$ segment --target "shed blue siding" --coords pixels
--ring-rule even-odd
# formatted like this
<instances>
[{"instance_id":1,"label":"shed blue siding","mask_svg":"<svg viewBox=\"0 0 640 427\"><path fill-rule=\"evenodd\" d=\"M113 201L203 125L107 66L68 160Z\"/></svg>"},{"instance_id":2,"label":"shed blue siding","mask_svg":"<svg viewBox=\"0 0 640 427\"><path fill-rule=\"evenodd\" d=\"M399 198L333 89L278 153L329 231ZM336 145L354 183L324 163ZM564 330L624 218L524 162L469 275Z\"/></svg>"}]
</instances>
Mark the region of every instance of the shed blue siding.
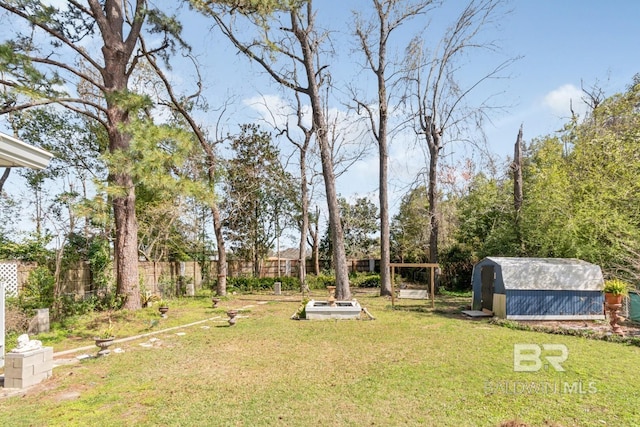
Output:
<instances>
[{"instance_id":1,"label":"shed blue siding","mask_svg":"<svg viewBox=\"0 0 640 427\"><path fill-rule=\"evenodd\" d=\"M604 295L598 291L575 291L553 290L506 290L506 312L507 316L514 315L541 316L558 315L562 316L571 315L601 315L603 311Z\"/></svg>"}]
</instances>

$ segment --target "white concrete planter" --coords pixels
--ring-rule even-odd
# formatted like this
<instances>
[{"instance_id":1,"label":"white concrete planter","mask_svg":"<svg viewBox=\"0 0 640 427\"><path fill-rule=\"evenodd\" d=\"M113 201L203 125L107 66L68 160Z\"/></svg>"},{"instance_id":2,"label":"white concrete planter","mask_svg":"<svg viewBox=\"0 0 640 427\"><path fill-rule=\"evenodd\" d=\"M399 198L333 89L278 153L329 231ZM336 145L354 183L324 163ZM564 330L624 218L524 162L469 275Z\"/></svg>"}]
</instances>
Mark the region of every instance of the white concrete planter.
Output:
<instances>
[{"instance_id":1,"label":"white concrete planter","mask_svg":"<svg viewBox=\"0 0 640 427\"><path fill-rule=\"evenodd\" d=\"M305 309L306 319L313 320L342 319L359 319L361 310L361 306L356 300L348 301L336 301L332 303L328 301L318 301L312 300L307 303Z\"/></svg>"}]
</instances>

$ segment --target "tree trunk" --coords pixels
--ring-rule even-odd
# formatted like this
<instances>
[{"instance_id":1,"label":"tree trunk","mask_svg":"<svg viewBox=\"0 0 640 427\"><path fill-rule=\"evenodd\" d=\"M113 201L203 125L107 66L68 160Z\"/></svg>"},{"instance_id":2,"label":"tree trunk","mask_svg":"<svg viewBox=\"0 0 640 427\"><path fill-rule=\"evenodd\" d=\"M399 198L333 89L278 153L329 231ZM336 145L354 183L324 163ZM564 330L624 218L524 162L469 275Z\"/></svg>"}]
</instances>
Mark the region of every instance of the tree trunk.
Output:
<instances>
[{"instance_id":1,"label":"tree trunk","mask_svg":"<svg viewBox=\"0 0 640 427\"><path fill-rule=\"evenodd\" d=\"M319 146L329 215L329 224L333 247L333 261L336 278L336 299L341 300L351 299L348 271L342 226L340 220L340 212L337 195L331 145L329 141L327 121L322 108L317 79L318 75L314 64L315 52L310 43L308 29L306 31L300 28L297 21L298 15L296 11L291 11L291 19L293 32L300 44L308 85L306 91L311 103L313 121ZM308 2L308 19L312 22L311 6Z\"/></svg>"},{"instance_id":2,"label":"tree trunk","mask_svg":"<svg viewBox=\"0 0 640 427\"><path fill-rule=\"evenodd\" d=\"M336 280L336 298L339 300L346 300L351 298L349 279L349 275L344 244L343 230L340 219L340 213L335 183L335 177L333 169L331 150L327 135L322 126L318 126L318 137L320 144L322 165L329 215L329 223L333 248L333 265L335 270ZM322 123L322 114L321 110L314 108L314 119L318 123Z\"/></svg>"},{"instance_id":3,"label":"tree trunk","mask_svg":"<svg viewBox=\"0 0 640 427\"><path fill-rule=\"evenodd\" d=\"M253 226L254 226L253 233L253 273L254 277L261 277L260 258L259 253L258 230L258 226L259 216L257 202L254 207L254 211Z\"/></svg>"},{"instance_id":4,"label":"tree trunk","mask_svg":"<svg viewBox=\"0 0 640 427\"><path fill-rule=\"evenodd\" d=\"M514 160L512 164L514 187L514 225L516 238L522 255L526 252L521 230L521 209L523 202L523 186L522 163L522 147L523 129L521 124L514 149Z\"/></svg>"},{"instance_id":5,"label":"tree trunk","mask_svg":"<svg viewBox=\"0 0 640 427\"><path fill-rule=\"evenodd\" d=\"M311 230L311 225L309 225L309 233L312 239L312 260L314 269L314 273L316 276L320 275L319 247L319 208L320 207L316 206L314 226L314 230Z\"/></svg>"},{"instance_id":6,"label":"tree trunk","mask_svg":"<svg viewBox=\"0 0 640 427\"><path fill-rule=\"evenodd\" d=\"M308 292L309 290L306 284L306 258L307 236L307 229L309 225L308 210L308 191L306 173L306 149L300 149L300 163L301 185L301 218L300 231L299 256L299 263L298 276L300 283L300 289L301 293Z\"/></svg>"},{"instance_id":7,"label":"tree trunk","mask_svg":"<svg viewBox=\"0 0 640 427\"><path fill-rule=\"evenodd\" d=\"M138 259L138 226L135 209L136 196L133 179L129 173L116 171L109 174L109 183L116 188L112 199L115 227L114 254L116 270L117 295L125 298L123 308L133 310L141 308L141 302L139 290ZM111 96L107 96L108 114L109 123L107 131L109 136L109 151L113 153L126 150L130 147L130 136L122 131L122 126L126 126L129 122L129 116L128 112L116 104ZM126 60L122 61L116 47L109 48L105 44L103 51L105 58L105 83L110 90L110 94L121 93L126 90L128 79L125 72Z\"/></svg>"},{"instance_id":8,"label":"tree trunk","mask_svg":"<svg viewBox=\"0 0 640 427\"><path fill-rule=\"evenodd\" d=\"M381 43L380 50L380 63L377 74L378 80L378 91L380 107L379 112L379 130L378 134L379 162L379 193L380 215L380 247L381 251L380 268L380 296L390 296L392 293L390 277L390 231L388 205L388 161L387 134L388 112L386 85L384 73L385 49L385 45Z\"/></svg>"},{"instance_id":9,"label":"tree trunk","mask_svg":"<svg viewBox=\"0 0 640 427\"><path fill-rule=\"evenodd\" d=\"M437 190L437 171L439 156L441 136L435 126L431 126L432 128L430 137L432 138L429 144L429 151L430 155L429 164L428 191L430 226L429 263L438 263L438 242L439 222L437 212L438 207Z\"/></svg>"},{"instance_id":10,"label":"tree trunk","mask_svg":"<svg viewBox=\"0 0 640 427\"><path fill-rule=\"evenodd\" d=\"M212 190L212 199L210 207L212 218L218 256L217 281L216 292L216 296L226 296L227 270L226 250L222 228L222 222L218 205L215 201L214 195L216 163L217 158L213 149L207 142L202 130L197 126L190 115L185 112L189 121L197 136L200 143L201 147L205 153L208 180Z\"/></svg>"},{"instance_id":11,"label":"tree trunk","mask_svg":"<svg viewBox=\"0 0 640 427\"><path fill-rule=\"evenodd\" d=\"M135 211L135 194L131 177L125 174L116 174L111 181L118 187L127 189L125 196L118 196L113 198L113 207L115 223L115 233L114 250L116 269L117 294L125 298L123 308L132 310L141 308L139 289L137 236L138 226Z\"/></svg>"},{"instance_id":12,"label":"tree trunk","mask_svg":"<svg viewBox=\"0 0 640 427\"><path fill-rule=\"evenodd\" d=\"M0 179L0 192L2 192L4 185L6 182L10 174L11 170L11 168L5 168Z\"/></svg>"},{"instance_id":13,"label":"tree trunk","mask_svg":"<svg viewBox=\"0 0 640 427\"><path fill-rule=\"evenodd\" d=\"M384 151L381 144L379 157L380 165L379 187L380 209L380 227L381 232L380 241L381 249L380 272L380 283L381 287L380 292L380 296L389 296L392 292L391 287L390 274L390 230L388 204L388 190L387 175L388 155L385 143Z\"/></svg>"},{"instance_id":14,"label":"tree trunk","mask_svg":"<svg viewBox=\"0 0 640 427\"><path fill-rule=\"evenodd\" d=\"M227 268L226 250L225 250L221 219L220 218L220 213L217 204L213 203L211 207L211 211L213 220L214 231L217 243L218 261L216 295L221 296L226 296Z\"/></svg>"},{"instance_id":15,"label":"tree trunk","mask_svg":"<svg viewBox=\"0 0 640 427\"><path fill-rule=\"evenodd\" d=\"M64 252L65 245L63 244L60 249L56 250L54 278L54 284L53 301L54 299L52 310L53 311L52 315L53 319L60 319L62 311L62 288L63 290L62 281L62 264ZM66 244L66 237L65 242Z\"/></svg>"},{"instance_id":16,"label":"tree trunk","mask_svg":"<svg viewBox=\"0 0 640 427\"><path fill-rule=\"evenodd\" d=\"M522 164L522 144L523 130L521 125L514 148L514 161L512 165L514 176L514 208L517 215L520 212L523 201L523 187Z\"/></svg>"},{"instance_id":17,"label":"tree trunk","mask_svg":"<svg viewBox=\"0 0 640 427\"><path fill-rule=\"evenodd\" d=\"M104 10L100 10L96 2L89 3L99 23L102 18L106 19L100 27L104 42L101 50L104 58L104 68L100 70L104 82L108 121L107 132L109 136L109 149L111 153L127 150L130 146L130 136L121 129L129 123L129 112L117 102L120 95L124 95L128 88L128 79L127 66L140 31L141 21L136 22L126 40L123 40L124 14L122 1L108 2ZM115 224L114 254L116 269L117 294L125 299L123 308L133 310L141 308L138 267L138 226L135 209L136 195L132 176L125 172L116 171L109 174L109 182L116 190L112 200Z\"/></svg>"},{"instance_id":18,"label":"tree trunk","mask_svg":"<svg viewBox=\"0 0 640 427\"><path fill-rule=\"evenodd\" d=\"M118 187L126 189L126 195L113 197L113 207L115 223L115 233L114 250L116 269L117 294L125 298L123 308L132 310L141 308L139 289L137 236L138 226L135 211L135 193L131 177L125 174L116 174L111 181Z\"/></svg>"},{"instance_id":19,"label":"tree trunk","mask_svg":"<svg viewBox=\"0 0 640 427\"><path fill-rule=\"evenodd\" d=\"M115 227L114 254L116 270L117 295L125 298L123 308L133 310L141 308L141 304L139 288L138 259L138 226L135 209L136 196L134 183L130 174L122 172L117 172L109 174L109 183L117 189L112 199ZM110 145L110 152L128 149L130 144L130 136L120 131L120 126L128 124L128 113L116 106L109 106L110 129L108 129Z\"/></svg>"}]
</instances>

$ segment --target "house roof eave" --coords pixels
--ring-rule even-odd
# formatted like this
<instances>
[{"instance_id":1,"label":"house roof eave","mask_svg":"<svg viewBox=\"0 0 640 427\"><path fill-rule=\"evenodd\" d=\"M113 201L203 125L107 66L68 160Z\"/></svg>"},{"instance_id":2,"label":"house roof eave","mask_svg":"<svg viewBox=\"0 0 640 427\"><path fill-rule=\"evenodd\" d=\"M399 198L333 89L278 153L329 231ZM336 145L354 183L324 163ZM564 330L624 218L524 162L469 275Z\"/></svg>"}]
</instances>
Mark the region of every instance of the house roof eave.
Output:
<instances>
[{"instance_id":1,"label":"house roof eave","mask_svg":"<svg viewBox=\"0 0 640 427\"><path fill-rule=\"evenodd\" d=\"M46 168L53 157L51 153L37 147L28 144L18 139L0 132L0 167L27 167L33 169L40 170Z\"/></svg>"}]
</instances>

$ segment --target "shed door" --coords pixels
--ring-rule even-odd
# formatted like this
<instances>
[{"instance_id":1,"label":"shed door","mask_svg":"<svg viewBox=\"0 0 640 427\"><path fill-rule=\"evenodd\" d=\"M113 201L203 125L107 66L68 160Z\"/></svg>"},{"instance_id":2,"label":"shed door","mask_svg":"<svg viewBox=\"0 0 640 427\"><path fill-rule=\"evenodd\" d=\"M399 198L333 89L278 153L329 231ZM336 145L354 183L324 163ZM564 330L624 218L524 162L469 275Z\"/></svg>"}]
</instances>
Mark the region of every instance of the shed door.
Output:
<instances>
[{"instance_id":1,"label":"shed door","mask_svg":"<svg viewBox=\"0 0 640 427\"><path fill-rule=\"evenodd\" d=\"M493 311L494 278L495 277L494 266L482 266L481 269L481 305L482 309L487 309Z\"/></svg>"}]
</instances>

